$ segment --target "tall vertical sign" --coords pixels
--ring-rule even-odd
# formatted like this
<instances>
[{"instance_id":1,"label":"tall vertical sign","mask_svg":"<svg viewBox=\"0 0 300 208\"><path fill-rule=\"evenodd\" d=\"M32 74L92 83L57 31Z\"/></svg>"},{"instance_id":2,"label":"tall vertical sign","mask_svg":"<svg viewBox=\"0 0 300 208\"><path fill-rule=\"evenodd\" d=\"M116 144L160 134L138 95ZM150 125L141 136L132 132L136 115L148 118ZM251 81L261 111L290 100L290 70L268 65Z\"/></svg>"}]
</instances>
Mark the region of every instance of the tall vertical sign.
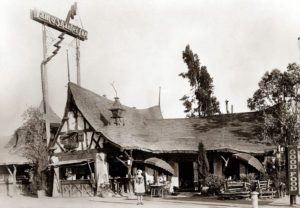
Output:
<instances>
[{"instance_id":1,"label":"tall vertical sign","mask_svg":"<svg viewBox=\"0 0 300 208\"><path fill-rule=\"evenodd\" d=\"M292 195L298 195L298 182L299 184L298 175L298 151L297 146L292 146L288 147L288 168L289 190L289 194Z\"/></svg>"},{"instance_id":2,"label":"tall vertical sign","mask_svg":"<svg viewBox=\"0 0 300 208\"><path fill-rule=\"evenodd\" d=\"M80 86L80 63L79 59L80 57L80 53L79 40L83 41L87 39L88 32L85 30L69 23L70 19L73 19L76 14L77 6L76 2L71 8L68 13L67 17L65 21L61 19L47 13L43 11L35 9L30 11L31 18L35 21L40 22L43 26L43 60L41 64L41 76L42 84L43 100L44 114L45 116L47 144L48 146L50 139L50 124L48 116L49 110L48 86L47 77L47 64L58 52L61 47L60 44L64 38L64 34L67 34L71 36L76 38L76 52L77 74L77 82ZM49 57L47 57L46 32L46 26L47 26L62 32L58 37L60 40L55 43L54 46L56 48Z\"/></svg>"}]
</instances>

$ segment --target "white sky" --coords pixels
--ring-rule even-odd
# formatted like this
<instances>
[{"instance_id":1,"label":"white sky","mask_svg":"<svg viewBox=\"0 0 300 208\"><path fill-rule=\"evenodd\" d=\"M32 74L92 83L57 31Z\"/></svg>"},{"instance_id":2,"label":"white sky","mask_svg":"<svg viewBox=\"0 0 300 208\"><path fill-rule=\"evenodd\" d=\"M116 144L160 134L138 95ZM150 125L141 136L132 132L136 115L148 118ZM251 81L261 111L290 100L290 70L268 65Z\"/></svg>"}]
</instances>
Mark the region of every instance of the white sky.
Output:
<instances>
[{"instance_id":1,"label":"white sky","mask_svg":"<svg viewBox=\"0 0 300 208\"><path fill-rule=\"evenodd\" d=\"M78 1L78 9L84 28L89 32L87 41L81 42L81 62L82 86L102 95L106 94L108 98L114 98L114 92L110 84L114 81L122 104L143 108L158 104L158 87L162 86L162 111L165 118L184 116L182 103L178 99L190 91L188 82L177 75L187 69L182 59L182 52L187 44L190 44L193 51L198 54L202 63L207 66L210 74L214 79L215 93L221 105L221 112L225 111L225 98L234 106L234 112L248 111L246 101L257 88L257 84L265 71L277 68L284 70L289 62L299 62L299 52L296 39L300 36L300 1L247 0L201 0L189 1L159 0L105 0L89 1ZM34 8L38 8L62 19L66 17L68 10L74 1L63 0L28 0L24 1L10 0L0 0L0 16L0 135L10 135L21 123L21 114L29 105L39 105L41 98L40 64L42 59L42 25L30 19L29 11ZM58 54L48 65L50 104L60 117L62 116L66 98L67 71L66 62L66 48L69 48L71 67L71 81L76 82L75 51L73 47L67 46L73 38L66 38L63 47ZM49 28L53 36L60 34Z\"/></svg>"}]
</instances>

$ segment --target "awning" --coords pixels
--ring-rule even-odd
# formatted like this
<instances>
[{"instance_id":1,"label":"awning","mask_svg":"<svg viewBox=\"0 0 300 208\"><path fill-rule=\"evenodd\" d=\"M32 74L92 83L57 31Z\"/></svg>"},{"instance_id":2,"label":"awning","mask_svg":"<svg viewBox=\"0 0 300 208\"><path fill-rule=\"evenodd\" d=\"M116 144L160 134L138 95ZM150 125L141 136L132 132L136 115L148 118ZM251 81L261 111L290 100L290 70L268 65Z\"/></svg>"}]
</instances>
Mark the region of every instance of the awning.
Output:
<instances>
[{"instance_id":1,"label":"awning","mask_svg":"<svg viewBox=\"0 0 300 208\"><path fill-rule=\"evenodd\" d=\"M75 165L82 165L87 164L88 160L90 162L92 161L89 159L82 159L78 160L73 160L61 161L54 163L50 164L50 166L54 166L55 167L60 166Z\"/></svg>"},{"instance_id":2,"label":"awning","mask_svg":"<svg viewBox=\"0 0 300 208\"><path fill-rule=\"evenodd\" d=\"M144 161L144 163L150 165L155 166L162 169L166 171L172 175L176 174L175 173L174 170L167 162L163 160L158 158L152 157L153 158L149 158Z\"/></svg>"},{"instance_id":3,"label":"awning","mask_svg":"<svg viewBox=\"0 0 300 208\"><path fill-rule=\"evenodd\" d=\"M264 173L265 171L264 167L263 166L260 161L251 155L250 154L242 153L237 153L239 154L234 154L233 156L238 159L242 160L246 162L250 165L255 168L259 171Z\"/></svg>"}]
</instances>

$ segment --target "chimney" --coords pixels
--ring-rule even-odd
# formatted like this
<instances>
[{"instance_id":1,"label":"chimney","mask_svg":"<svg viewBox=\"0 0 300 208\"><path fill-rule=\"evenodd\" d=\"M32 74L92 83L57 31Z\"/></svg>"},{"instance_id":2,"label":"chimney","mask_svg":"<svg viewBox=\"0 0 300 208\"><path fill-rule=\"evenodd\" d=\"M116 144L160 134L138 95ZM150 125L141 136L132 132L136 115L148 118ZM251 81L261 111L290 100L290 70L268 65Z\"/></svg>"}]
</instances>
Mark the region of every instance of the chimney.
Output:
<instances>
[{"instance_id":1,"label":"chimney","mask_svg":"<svg viewBox=\"0 0 300 208\"><path fill-rule=\"evenodd\" d=\"M228 102L230 101L226 100L225 99L226 109L226 113L229 114L228 106Z\"/></svg>"},{"instance_id":2,"label":"chimney","mask_svg":"<svg viewBox=\"0 0 300 208\"><path fill-rule=\"evenodd\" d=\"M231 105L231 114L233 114L233 105Z\"/></svg>"}]
</instances>

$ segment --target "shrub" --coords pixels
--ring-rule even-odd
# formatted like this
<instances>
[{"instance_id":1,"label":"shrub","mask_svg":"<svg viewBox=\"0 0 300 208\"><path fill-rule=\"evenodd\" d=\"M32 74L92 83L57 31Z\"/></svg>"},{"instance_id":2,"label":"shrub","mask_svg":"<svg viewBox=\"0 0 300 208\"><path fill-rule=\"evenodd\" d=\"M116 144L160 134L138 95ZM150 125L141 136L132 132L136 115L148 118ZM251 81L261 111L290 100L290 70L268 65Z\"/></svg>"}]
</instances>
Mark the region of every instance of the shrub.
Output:
<instances>
[{"instance_id":1,"label":"shrub","mask_svg":"<svg viewBox=\"0 0 300 208\"><path fill-rule=\"evenodd\" d=\"M252 180L256 180L257 177L255 173L252 173L248 174L240 174L240 180L243 182L249 182L249 184Z\"/></svg>"},{"instance_id":2,"label":"shrub","mask_svg":"<svg viewBox=\"0 0 300 208\"><path fill-rule=\"evenodd\" d=\"M225 181L225 178L222 176L218 176L213 174L209 174L205 179L204 181L204 185L208 187L209 187L208 192L208 194L213 194L211 195L218 194L220 193L220 188L224 185Z\"/></svg>"},{"instance_id":3,"label":"shrub","mask_svg":"<svg viewBox=\"0 0 300 208\"><path fill-rule=\"evenodd\" d=\"M97 193L98 191L97 195L104 198L108 197L112 197L113 193L110 187L110 184L108 183L101 183L99 187L98 188Z\"/></svg>"}]
</instances>

